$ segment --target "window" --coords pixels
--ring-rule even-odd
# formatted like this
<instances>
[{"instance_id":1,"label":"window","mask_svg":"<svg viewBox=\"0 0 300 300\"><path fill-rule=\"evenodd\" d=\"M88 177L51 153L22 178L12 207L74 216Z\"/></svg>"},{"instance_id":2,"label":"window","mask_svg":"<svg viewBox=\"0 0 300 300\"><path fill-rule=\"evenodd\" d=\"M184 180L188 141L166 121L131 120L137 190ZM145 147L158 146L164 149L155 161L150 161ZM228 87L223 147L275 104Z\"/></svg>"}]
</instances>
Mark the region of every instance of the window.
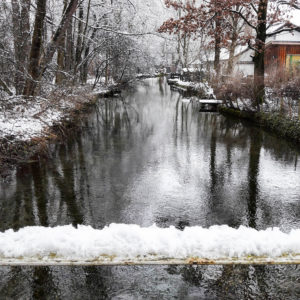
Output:
<instances>
[{"instance_id":1,"label":"window","mask_svg":"<svg viewBox=\"0 0 300 300\"><path fill-rule=\"evenodd\" d=\"M286 65L287 69L289 69L291 71L296 70L300 71L300 54L289 54L288 56L287 54L286 61Z\"/></svg>"}]
</instances>

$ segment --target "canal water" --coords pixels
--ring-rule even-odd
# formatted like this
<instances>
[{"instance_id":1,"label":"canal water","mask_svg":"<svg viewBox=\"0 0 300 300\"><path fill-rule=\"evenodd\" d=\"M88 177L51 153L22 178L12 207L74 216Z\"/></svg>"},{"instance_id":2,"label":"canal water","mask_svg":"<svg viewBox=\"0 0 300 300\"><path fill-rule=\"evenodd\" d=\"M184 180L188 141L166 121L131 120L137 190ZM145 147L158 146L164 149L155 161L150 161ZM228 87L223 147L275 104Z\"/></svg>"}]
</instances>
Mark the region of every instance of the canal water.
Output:
<instances>
[{"instance_id":1,"label":"canal water","mask_svg":"<svg viewBox=\"0 0 300 300\"><path fill-rule=\"evenodd\" d=\"M299 149L249 124L225 117L217 113L200 113L196 102L187 102L179 92L171 90L164 78L141 81L134 89L126 91L119 97L99 101L97 107L80 125L81 131L75 133L63 143L53 146L53 156L48 161L28 164L18 168L11 181L0 183L0 231L32 225L53 226L69 224L83 224L101 228L111 223L122 223L148 226L155 223L161 227L175 226L181 230L186 226L200 225L206 227L213 225L227 224L233 227L244 225L259 229L276 226L285 231L300 227L300 167L298 163ZM118 267L0 267L0 299L300 299L300 267L296 266L130 266Z\"/></svg>"}]
</instances>

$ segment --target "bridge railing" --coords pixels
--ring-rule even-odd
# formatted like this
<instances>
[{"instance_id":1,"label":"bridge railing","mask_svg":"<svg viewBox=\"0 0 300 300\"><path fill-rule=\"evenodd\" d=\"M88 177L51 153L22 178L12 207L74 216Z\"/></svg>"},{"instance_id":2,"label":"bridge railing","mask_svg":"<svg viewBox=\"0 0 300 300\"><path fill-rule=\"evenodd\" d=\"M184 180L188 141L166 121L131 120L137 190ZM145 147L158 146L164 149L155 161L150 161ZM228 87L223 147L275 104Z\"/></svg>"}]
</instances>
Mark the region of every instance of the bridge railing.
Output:
<instances>
[{"instance_id":1,"label":"bridge railing","mask_svg":"<svg viewBox=\"0 0 300 300\"><path fill-rule=\"evenodd\" d=\"M37 226L23 228L18 231L8 230L0 234L0 266L16 266L29 265L34 266L57 265L170 265L251 265L274 264L300 264L300 229L294 229L289 232L283 232L276 228L269 228L261 231L242 226L236 229L226 225L203 228L199 226L186 227L182 230L177 229L173 226L166 228L160 228L155 225L144 228L137 225L112 224L101 229L94 229L90 226L78 225L77 229L70 225L54 227L41 227Z\"/></svg>"}]
</instances>

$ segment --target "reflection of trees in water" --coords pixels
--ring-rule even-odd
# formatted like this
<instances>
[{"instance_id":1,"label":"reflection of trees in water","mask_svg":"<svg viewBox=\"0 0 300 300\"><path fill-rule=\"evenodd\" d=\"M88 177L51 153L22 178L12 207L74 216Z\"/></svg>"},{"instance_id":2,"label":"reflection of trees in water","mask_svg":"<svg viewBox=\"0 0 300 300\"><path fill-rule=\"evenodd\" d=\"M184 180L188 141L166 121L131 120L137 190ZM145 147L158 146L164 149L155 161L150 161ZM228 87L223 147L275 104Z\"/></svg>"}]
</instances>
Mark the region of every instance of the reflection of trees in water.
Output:
<instances>
[{"instance_id":1,"label":"reflection of trees in water","mask_svg":"<svg viewBox=\"0 0 300 300\"><path fill-rule=\"evenodd\" d=\"M24 226L34 225L35 221L34 219L33 204L33 195L34 193L32 183L32 178L30 175L30 166L26 166L23 168L18 168L16 173L16 177L15 192L12 198L6 204L6 206L1 209L1 216L2 214L1 223L1 228L5 229L9 228L18 229Z\"/></svg>"},{"instance_id":2,"label":"reflection of trees in water","mask_svg":"<svg viewBox=\"0 0 300 300\"><path fill-rule=\"evenodd\" d=\"M206 137L209 143L209 164L209 181L210 179L208 190L209 199L208 206L209 207L208 220L210 225L215 224L227 224L234 227L240 224L238 213L232 211L230 204L226 203L229 201L223 196L227 193L223 191L227 188L226 184L230 184L231 167L228 163L228 157L230 162L230 151L233 146L230 143L230 147L223 138L221 133L223 130L222 124L218 115L213 114L205 118L205 122L208 127L207 130L210 134L210 138ZM224 142L227 146L226 147L227 154L221 156L217 154L217 150ZM217 159L221 163L217 164ZM228 127L226 133L228 136ZM230 175L226 178L226 174ZM221 137L219 142L219 136Z\"/></svg>"},{"instance_id":3,"label":"reflection of trees in water","mask_svg":"<svg viewBox=\"0 0 300 300\"><path fill-rule=\"evenodd\" d=\"M112 134L116 135L120 135L121 131L125 131L129 134L131 131L131 122L139 122L139 114L135 108L125 101L123 97L119 97L117 98L105 99L104 101L100 101L97 105L97 120L106 131Z\"/></svg>"},{"instance_id":4,"label":"reflection of trees in water","mask_svg":"<svg viewBox=\"0 0 300 300\"><path fill-rule=\"evenodd\" d=\"M31 295L31 291L27 289L29 288L31 283L31 275L30 268L26 267L1 267L0 270L1 277L0 286L0 299L29 299Z\"/></svg>"},{"instance_id":5,"label":"reflection of trees in water","mask_svg":"<svg viewBox=\"0 0 300 300\"><path fill-rule=\"evenodd\" d=\"M0 269L2 277L0 288L1 299L64 299L104 299L116 297L120 295L127 296L140 295L141 298L149 296L152 292L157 295L157 284L164 282L165 288L162 298L168 296L167 292L171 290L181 299L191 299L187 296L199 297L197 299L221 299L246 300L250 299L263 300L267 299L278 300L287 299L296 300L300 299L300 284L299 280L300 266L173 266L162 267L95 267L40 267L36 268L28 267L18 267L10 268L5 273Z\"/></svg>"},{"instance_id":6,"label":"reflection of trees in water","mask_svg":"<svg viewBox=\"0 0 300 300\"><path fill-rule=\"evenodd\" d=\"M59 155L62 172L57 171L57 165L54 165L51 171L55 184L56 188L60 191L60 202L59 206L61 210L66 203L67 210L67 214L71 221L73 225L82 224L84 220L83 214L78 203L77 204L78 198L75 189L75 181L74 166L74 162L72 157L68 157L67 152L67 145L62 145L59 152Z\"/></svg>"},{"instance_id":7,"label":"reflection of trees in water","mask_svg":"<svg viewBox=\"0 0 300 300\"><path fill-rule=\"evenodd\" d=\"M99 300L108 298L109 288L110 283L107 282L112 274L111 273L111 268L107 267L98 267L93 266L89 267L83 267L83 270L85 274L85 282L87 290L88 291L92 291L92 295L93 294L95 293L95 295Z\"/></svg>"},{"instance_id":8,"label":"reflection of trees in water","mask_svg":"<svg viewBox=\"0 0 300 300\"><path fill-rule=\"evenodd\" d=\"M71 223L76 224L82 224L84 220L82 208L89 192L89 184L88 166L86 164L84 152L80 138L75 141L60 145L56 161L47 163L43 162L33 163L17 169L15 191L12 198L7 200L7 204L4 208L4 213L1 225L2 229L12 228L16 229L30 225L40 225L44 226L55 225L67 222L60 219L60 215L65 211ZM13 207L8 205L13 203ZM54 217L53 213L57 214Z\"/></svg>"},{"instance_id":9,"label":"reflection of trees in water","mask_svg":"<svg viewBox=\"0 0 300 300\"><path fill-rule=\"evenodd\" d=\"M33 270L31 288L32 294L32 298L35 299L49 299L50 297L53 299L58 297L57 290L55 283L54 284L52 273L49 267L34 267Z\"/></svg>"},{"instance_id":10,"label":"reflection of trees in water","mask_svg":"<svg viewBox=\"0 0 300 300\"><path fill-rule=\"evenodd\" d=\"M158 80L159 89L161 96L164 96L165 92L164 90L164 86L166 83L165 78L163 77L159 77Z\"/></svg>"},{"instance_id":11,"label":"reflection of trees in water","mask_svg":"<svg viewBox=\"0 0 300 300\"><path fill-rule=\"evenodd\" d=\"M213 284L215 290L218 297L226 296L226 299L268 299L265 294L264 289L265 282L257 283L257 275L254 268L250 266L235 266L229 265L224 267L223 265L221 275ZM259 288L262 287L262 290Z\"/></svg>"},{"instance_id":12,"label":"reflection of trees in water","mask_svg":"<svg viewBox=\"0 0 300 300\"><path fill-rule=\"evenodd\" d=\"M37 204L37 212L39 219L40 224L43 226L48 226L49 224L47 210L47 205L48 201L47 197L48 189L48 178L46 168L44 164L40 162L32 165L32 174L34 190L36 200Z\"/></svg>"},{"instance_id":13,"label":"reflection of trees in water","mask_svg":"<svg viewBox=\"0 0 300 300\"><path fill-rule=\"evenodd\" d=\"M241 122L215 114L207 113L199 113L192 105L181 102L178 97L175 107L174 138L177 147L179 138L186 146L186 156L188 162L189 156L189 139L192 129L189 123L196 124L196 132L199 145L204 143L205 155L209 157L209 181L208 190L210 211L207 213L210 220L209 225L213 224L217 221L236 227L241 223L241 219L244 214L243 212L233 211L231 205L224 196L230 184L232 175L232 166L235 162L232 158L232 151L239 148L243 156L250 144L250 159L248 175L249 180L247 180L249 186L246 193L247 200L248 216L251 220L251 225L254 226L254 221L256 217L258 191L257 180L259 165L259 153L262 146L261 138L254 140L254 136L261 137L261 131L257 132L251 127L244 126ZM180 171L180 163L178 163L178 171ZM217 149L224 149L225 151L221 152ZM243 181L241 180L241 188L243 188Z\"/></svg>"},{"instance_id":14,"label":"reflection of trees in water","mask_svg":"<svg viewBox=\"0 0 300 300\"><path fill-rule=\"evenodd\" d=\"M194 294L201 295L205 293L206 295L205 299L233 299L246 300L250 299L265 300L265 299L280 300L285 299L298 300L300 293L300 284L299 280L300 266L235 266L231 265L219 266L178 266L174 265L166 267L166 271L169 276L179 276L187 283L193 287ZM183 298L189 294L187 290L182 293Z\"/></svg>"},{"instance_id":15,"label":"reflection of trees in water","mask_svg":"<svg viewBox=\"0 0 300 300\"><path fill-rule=\"evenodd\" d=\"M261 150L262 138L261 132L252 131L250 134L250 145L249 156L248 179L249 188L248 193L248 199L247 203L248 211L248 225L253 228L256 228L257 210L257 204L259 191L258 178L259 173L260 155Z\"/></svg>"},{"instance_id":16,"label":"reflection of trees in water","mask_svg":"<svg viewBox=\"0 0 300 300\"><path fill-rule=\"evenodd\" d=\"M265 151L271 155L272 159L282 161L284 161L290 164L294 164L296 171L298 162L299 148L298 149L297 146L290 143L284 140L285 139L278 138L267 133L262 131L262 147L263 145Z\"/></svg>"},{"instance_id":17,"label":"reflection of trees in water","mask_svg":"<svg viewBox=\"0 0 300 300\"><path fill-rule=\"evenodd\" d=\"M181 275L182 279L186 282L194 286L195 286L199 287L202 283L203 277L203 271L205 271L205 267L201 266L183 266L171 265L167 267L166 271L171 275Z\"/></svg>"}]
</instances>

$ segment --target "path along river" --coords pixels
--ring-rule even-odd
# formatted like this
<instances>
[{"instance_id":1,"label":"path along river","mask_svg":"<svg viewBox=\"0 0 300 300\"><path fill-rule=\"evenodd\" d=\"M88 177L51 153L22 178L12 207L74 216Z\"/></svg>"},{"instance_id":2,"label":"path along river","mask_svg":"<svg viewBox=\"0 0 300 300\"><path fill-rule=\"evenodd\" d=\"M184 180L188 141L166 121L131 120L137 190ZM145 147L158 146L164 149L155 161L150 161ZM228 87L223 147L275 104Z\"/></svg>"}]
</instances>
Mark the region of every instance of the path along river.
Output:
<instances>
[{"instance_id":1,"label":"path along river","mask_svg":"<svg viewBox=\"0 0 300 300\"><path fill-rule=\"evenodd\" d=\"M124 92L121 97L100 101L96 109L82 124L82 131L76 134L63 144L55 146L53 157L46 162L34 163L19 167L10 183L0 183L0 229L17 228L32 225L52 226L70 224L84 224L99 228L112 223L138 224L142 226L148 226L154 223L161 227L175 226L182 229L186 226L200 225L206 227L217 224L227 224L233 227L244 225L260 229L276 226L285 231L300 227L300 167L298 163L299 149L253 126L213 113L200 113L196 104L186 102L178 92L170 90L164 78L141 81L135 89ZM120 267L0 267L0 299L169 299L300 299L300 266L234 266L129 266Z\"/></svg>"}]
</instances>

